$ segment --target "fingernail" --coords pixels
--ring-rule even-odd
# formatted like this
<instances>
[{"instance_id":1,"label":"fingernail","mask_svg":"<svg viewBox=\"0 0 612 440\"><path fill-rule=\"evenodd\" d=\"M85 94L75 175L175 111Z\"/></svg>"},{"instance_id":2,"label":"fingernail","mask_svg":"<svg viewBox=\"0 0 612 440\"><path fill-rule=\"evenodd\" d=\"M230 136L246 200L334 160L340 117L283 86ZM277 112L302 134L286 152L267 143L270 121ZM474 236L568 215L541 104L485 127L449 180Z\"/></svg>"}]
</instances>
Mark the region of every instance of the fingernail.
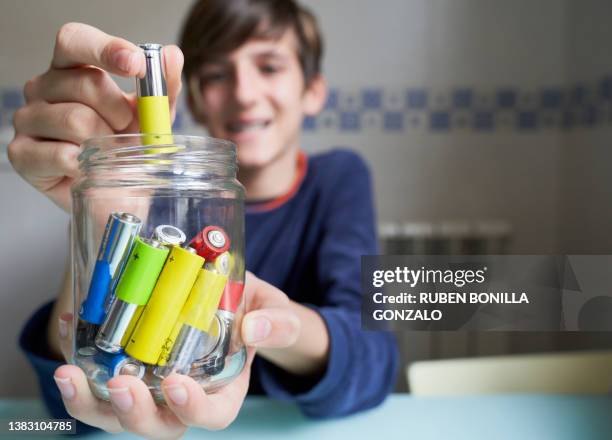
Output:
<instances>
[{"instance_id":1,"label":"fingernail","mask_svg":"<svg viewBox=\"0 0 612 440\"><path fill-rule=\"evenodd\" d=\"M64 339L68 336L68 326L66 321L60 318L59 319L59 336Z\"/></svg>"},{"instance_id":2,"label":"fingernail","mask_svg":"<svg viewBox=\"0 0 612 440\"><path fill-rule=\"evenodd\" d=\"M174 404L179 406L183 405L187 402L188 396L187 390L185 388L182 384L178 384L180 385L175 385L164 387L164 389L170 399Z\"/></svg>"},{"instance_id":3,"label":"fingernail","mask_svg":"<svg viewBox=\"0 0 612 440\"><path fill-rule=\"evenodd\" d=\"M271 322L266 318L262 317L258 317L253 319L248 319L246 325L246 333L247 343L255 343L267 338L271 331L272 327Z\"/></svg>"},{"instance_id":4,"label":"fingernail","mask_svg":"<svg viewBox=\"0 0 612 440\"><path fill-rule=\"evenodd\" d=\"M76 394L76 390L70 378L62 378L54 376L54 379L63 398L69 400L73 398Z\"/></svg>"},{"instance_id":5,"label":"fingernail","mask_svg":"<svg viewBox=\"0 0 612 440\"><path fill-rule=\"evenodd\" d=\"M112 60L114 64L120 69L126 72L129 72L132 66L134 61L134 57L136 54L129 50L125 49L122 49L113 54Z\"/></svg>"},{"instance_id":6,"label":"fingernail","mask_svg":"<svg viewBox=\"0 0 612 440\"><path fill-rule=\"evenodd\" d=\"M128 411L132 408L133 404L133 398L128 388L126 387L124 388L108 388L112 404L122 411Z\"/></svg>"}]
</instances>

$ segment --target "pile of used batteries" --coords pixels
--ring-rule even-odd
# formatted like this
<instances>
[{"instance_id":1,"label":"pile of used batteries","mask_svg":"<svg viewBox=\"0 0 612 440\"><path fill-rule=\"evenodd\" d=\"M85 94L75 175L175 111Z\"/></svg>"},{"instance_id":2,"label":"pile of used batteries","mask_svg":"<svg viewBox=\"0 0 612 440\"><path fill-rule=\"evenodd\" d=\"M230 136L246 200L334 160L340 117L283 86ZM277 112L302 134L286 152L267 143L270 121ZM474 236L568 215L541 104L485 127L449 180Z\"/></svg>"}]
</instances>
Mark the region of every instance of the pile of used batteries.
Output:
<instances>
[{"instance_id":1,"label":"pile of used batteries","mask_svg":"<svg viewBox=\"0 0 612 440\"><path fill-rule=\"evenodd\" d=\"M179 228L169 225L158 225L151 239L138 236L143 222L134 215L120 212L110 214L102 240L87 296L81 305L76 338L77 356L89 357L111 377L120 374L129 374L142 378L149 367L150 372L161 379L171 373L215 375L222 371L229 350L235 311L242 293L243 283L228 280L234 261L229 251L230 239L222 228L212 225L206 227L184 246L187 237Z\"/></svg>"}]
</instances>

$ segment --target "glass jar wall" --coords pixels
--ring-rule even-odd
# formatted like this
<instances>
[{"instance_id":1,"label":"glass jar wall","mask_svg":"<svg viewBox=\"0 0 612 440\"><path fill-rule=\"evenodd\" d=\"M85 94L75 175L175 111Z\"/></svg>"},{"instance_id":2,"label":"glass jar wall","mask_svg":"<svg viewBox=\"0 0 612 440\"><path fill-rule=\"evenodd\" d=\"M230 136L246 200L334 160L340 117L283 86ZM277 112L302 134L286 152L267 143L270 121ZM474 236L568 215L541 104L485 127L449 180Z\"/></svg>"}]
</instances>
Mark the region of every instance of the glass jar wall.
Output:
<instances>
[{"instance_id":1,"label":"glass jar wall","mask_svg":"<svg viewBox=\"0 0 612 440\"><path fill-rule=\"evenodd\" d=\"M245 364L246 352L240 338L240 321L243 314L244 258L244 189L236 179L236 153L234 144L213 138L173 135L171 144L150 146L151 135L117 135L86 140L80 159L81 177L73 184L72 263L75 324L73 362L85 371L93 391L98 397L108 400L107 380L118 374L131 374L145 381L158 401L164 402L160 387L161 380L173 372L188 374L210 391L229 382L239 374Z\"/></svg>"}]
</instances>

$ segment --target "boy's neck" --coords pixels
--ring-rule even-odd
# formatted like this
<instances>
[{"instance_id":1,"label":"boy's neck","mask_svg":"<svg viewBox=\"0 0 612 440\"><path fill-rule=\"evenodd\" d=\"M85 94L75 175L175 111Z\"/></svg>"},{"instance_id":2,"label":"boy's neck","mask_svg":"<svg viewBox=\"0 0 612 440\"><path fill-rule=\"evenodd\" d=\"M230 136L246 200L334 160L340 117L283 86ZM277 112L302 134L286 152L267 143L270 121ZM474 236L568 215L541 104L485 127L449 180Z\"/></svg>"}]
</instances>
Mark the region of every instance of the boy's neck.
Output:
<instances>
[{"instance_id":1,"label":"boy's neck","mask_svg":"<svg viewBox=\"0 0 612 440\"><path fill-rule=\"evenodd\" d=\"M297 167L297 160L299 149L296 147L289 149L275 160L266 166L260 169L239 169L238 174L238 179L246 189L246 199L252 201L273 199L287 193L291 188L295 180Z\"/></svg>"}]
</instances>

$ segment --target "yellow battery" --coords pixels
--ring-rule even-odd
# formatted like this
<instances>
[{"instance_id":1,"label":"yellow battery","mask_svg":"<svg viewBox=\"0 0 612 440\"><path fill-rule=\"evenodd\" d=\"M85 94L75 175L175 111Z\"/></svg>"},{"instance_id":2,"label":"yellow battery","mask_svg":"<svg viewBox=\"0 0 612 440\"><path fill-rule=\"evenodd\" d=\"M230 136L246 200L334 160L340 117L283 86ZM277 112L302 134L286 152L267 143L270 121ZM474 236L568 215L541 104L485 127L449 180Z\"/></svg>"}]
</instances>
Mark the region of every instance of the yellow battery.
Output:
<instances>
[{"instance_id":1,"label":"yellow battery","mask_svg":"<svg viewBox=\"0 0 612 440\"><path fill-rule=\"evenodd\" d=\"M171 250L147 305L136 325L125 350L129 355L137 359L150 364L155 364L159 358L166 339L170 336L174 325L192 288L200 270L204 262L203 258L187 249L175 246Z\"/></svg>"},{"instance_id":2,"label":"yellow battery","mask_svg":"<svg viewBox=\"0 0 612 440\"><path fill-rule=\"evenodd\" d=\"M146 145L164 145L173 143L172 131L170 122L169 103L167 96L143 96L137 98L137 104L140 126L140 130L143 135L143 143ZM178 150L175 146L174 147L158 148L145 151L151 153L161 153L174 152Z\"/></svg>"},{"instance_id":3,"label":"yellow battery","mask_svg":"<svg viewBox=\"0 0 612 440\"><path fill-rule=\"evenodd\" d=\"M171 333L165 343L158 361L158 365L164 366L169 358L173 348L177 337L183 325L188 325L203 332L208 332L217 310L220 298L223 292L228 279L226 274L220 273L203 268L199 272L198 278L192 288L188 298L184 305Z\"/></svg>"}]
</instances>

